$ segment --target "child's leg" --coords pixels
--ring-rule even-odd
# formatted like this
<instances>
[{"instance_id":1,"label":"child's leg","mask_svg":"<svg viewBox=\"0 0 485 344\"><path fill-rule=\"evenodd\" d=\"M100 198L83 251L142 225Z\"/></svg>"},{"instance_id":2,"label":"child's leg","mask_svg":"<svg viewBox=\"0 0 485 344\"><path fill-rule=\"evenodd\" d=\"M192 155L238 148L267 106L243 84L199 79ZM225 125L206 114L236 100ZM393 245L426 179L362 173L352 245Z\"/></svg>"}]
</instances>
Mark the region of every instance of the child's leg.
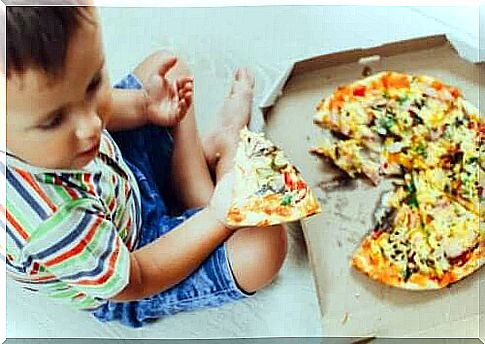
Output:
<instances>
[{"instance_id":1,"label":"child's leg","mask_svg":"<svg viewBox=\"0 0 485 344\"><path fill-rule=\"evenodd\" d=\"M214 171L215 169L216 179L218 179L233 167L233 160L238 146L240 130L249 123L252 105L254 82L253 76L245 69L238 69L232 82L231 88L218 114L217 126L203 139L203 147L207 162Z\"/></svg>"},{"instance_id":2,"label":"child's leg","mask_svg":"<svg viewBox=\"0 0 485 344\"><path fill-rule=\"evenodd\" d=\"M194 166L204 174L191 173L179 175L172 174L178 178L177 187L183 189L183 193L189 201L197 200L197 195L203 195L201 203L194 202L196 206L205 205L210 198L213 190L212 182L209 183L210 177L207 163L215 167L217 180L230 168L235 155L239 138L239 130L248 124L252 102L254 80L247 70L240 69L236 74L229 93L219 113L218 127L213 130L203 141L203 145L200 145L193 110L178 129L175 134L175 149L180 149L174 155L181 154L173 167L173 172L177 171L177 166ZM242 289L248 292L252 292L265 286L275 277L282 265L287 252L287 241L286 232L283 226L274 226L269 228L251 228L240 230L230 237L226 244L228 257L235 279ZM146 81L151 74L169 54L165 52L159 52L147 58L134 72L141 81ZM181 64L170 72L188 73L188 69ZM200 161L205 157L204 162Z\"/></svg>"},{"instance_id":3,"label":"child's leg","mask_svg":"<svg viewBox=\"0 0 485 344\"><path fill-rule=\"evenodd\" d=\"M263 287L273 279L283 262L286 250L286 234L281 227L250 230L241 230L233 235L227 243L222 244L188 277L172 288L148 298L130 302L107 302L92 313L101 321L119 320L126 325L136 327L142 326L148 320L193 309L218 306L231 301L247 297L248 293ZM162 186L167 185L163 167L169 165L173 151L171 136L165 128L148 126L136 130L112 133L138 182L141 197L143 224L139 247L146 245L178 227L183 222L197 211L192 209L175 217L166 216L163 199L158 194L157 182ZM238 118L247 118L249 106L237 106L243 99L234 100L239 92L235 91L239 86L233 84L232 100L227 100L220 115L229 114ZM230 161L234 154L237 141L237 131L235 131L232 140L218 142L218 150L222 152L220 161ZM139 88L140 84L129 75L116 86L123 88ZM245 78L240 74L240 80ZM156 181L161 176L162 180ZM229 122L234 123L232 118Z\"/></svg>"},{"instance_id":4,"label":"child's leg","mask_svg":"<svg viewBox=\"0 0 485 344\"><path fill-rule=\"evenodd\" d=\"M283 264L287 250L287 235L283 226L274 226L267 228L249 228L236 231L229 239L226 244L229 263L236 281L240 288L250 293L262 288L271 282L277 274ZM219 114L218 127L204 139L204 150L210 165L215 164L216 170L216 177L220 178L226 171L232 167L239 140L239 130L249 122L253 93L254 79L246 69L239 69L232 84L231 90L222 107Z\"/></svg>"},{"instance_id":5,"label":"child's leg","mask_svg":"<svg viewBox=\"0 0 485 344\"><path fill-rule=\"evenodd\" d=\"M228 257L232 271L239 287L247 293L251 293L268 285L277 275L284 262L287 251L287 234L285 228L281 225L264 228L249 228L239 230L232 235L226 243L227 247Z\"/></svg>"},{"instance_id":6,"label":"child's leg","mask_svg":"<svg viewBox=\"0 0 485 344\"><path fill-rule=\"evenodd\" d=\"M194 106L193 103L185 118L172 131L174 142L172 161L171 178L173 193L183 205L187 208L203 207L207 204L212 194L214 187L206 161L196 126ZM170 52L162 50L149 56L139 65L135 68L134 73L140 80L145 85L153 73L157 73L159 66L170 56L174 56ZM179 60L174 68L169 72L167 76L169 80L174 80L184 76L192 76L190 71L183 61Z\"/></svg>"}]
</instances>

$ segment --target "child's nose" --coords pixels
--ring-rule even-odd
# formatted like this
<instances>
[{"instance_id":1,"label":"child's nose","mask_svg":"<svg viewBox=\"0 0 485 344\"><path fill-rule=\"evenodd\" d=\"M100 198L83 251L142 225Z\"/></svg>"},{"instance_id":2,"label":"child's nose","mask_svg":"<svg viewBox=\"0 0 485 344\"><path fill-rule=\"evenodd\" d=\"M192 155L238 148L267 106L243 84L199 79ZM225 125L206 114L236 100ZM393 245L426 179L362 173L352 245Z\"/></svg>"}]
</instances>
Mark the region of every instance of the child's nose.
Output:
<instances>
[{"instance_id":1,"label":"child's nose","mask_svg":"<svg viewBox=\"0 0 485 344\"><path fill-rule=\"evenodd\" d=\"M81 140L90 139L99 136L102 126L102 122L100 118L96 112L88 112L82 115L79 115L76 128L76 136Z\"/></svg>"}]
</instances>

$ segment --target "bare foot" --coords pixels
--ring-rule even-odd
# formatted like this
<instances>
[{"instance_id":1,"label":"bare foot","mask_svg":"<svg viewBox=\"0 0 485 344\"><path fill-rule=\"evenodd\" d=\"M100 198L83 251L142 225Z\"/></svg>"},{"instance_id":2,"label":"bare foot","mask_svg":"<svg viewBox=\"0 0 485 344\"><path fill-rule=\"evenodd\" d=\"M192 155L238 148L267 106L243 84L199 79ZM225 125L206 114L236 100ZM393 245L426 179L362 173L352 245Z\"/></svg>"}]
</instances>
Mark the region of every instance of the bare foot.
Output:
<instances>
[{"instance_id":1,"label":"bare foot","mask_svg":"<svg viewBox=\"0 0 485 344\"><path fill-rule=\"evenodd\" d=\"M204 138L202 143L205 157L209 167L213 170L215 170L217 180L232 166L232 161L236 151L239 140L239 131L249 123L251 112L253 96L254 78L246 68L239 68L236 72L234 79L232 83L230 92L224 101L224 103L218 114L217 126Z\"/></svg>"}]
</instances>

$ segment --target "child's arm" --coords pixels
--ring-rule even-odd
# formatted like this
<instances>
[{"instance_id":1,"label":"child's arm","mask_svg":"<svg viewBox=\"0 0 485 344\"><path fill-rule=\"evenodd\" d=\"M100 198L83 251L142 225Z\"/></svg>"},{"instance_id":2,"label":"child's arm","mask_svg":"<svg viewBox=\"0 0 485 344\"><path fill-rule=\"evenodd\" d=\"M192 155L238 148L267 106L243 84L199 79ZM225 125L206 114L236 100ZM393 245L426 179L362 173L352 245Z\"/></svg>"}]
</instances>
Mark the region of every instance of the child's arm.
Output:
<instances>
[{"instance_id":1,"label":"child's arm","mask_svg":"<svg viewBox=\"0 0 485 344\"><path fill-rule=\"evenodd\" d=\"M146 109L146 92L142 89L113 89L112 92L113 101L112 108L112 114L107 124L106 122L106 128L113 131L134 128L142 126L148 123L147 117L145 113Z\"/></svg>"},{"instance_id":2,"label":"child's arm","mask_svg":"<svg viewBox=\"0 0 485 344\"><path fill-rule=\"evenodd\" d=\"M141 299L161 292L179 283L197 269L204 260L223 242L234 232L222 223L229 208L233 179L233 173L224 176L216 187L210 205L193 216L177 228L148 245L130 254L130 273L129 284L117 295L111 299L115 301L127 301Z\"/></svg>"},{"instance_id":3,"label":"child's arm","mask_svg":"<svg viewBox=\"0 0 485 344\"><path fill-rule=\"evenodd\" d=\"M148 245L130 254L130 273L129 284L119 294L111 299L115 301L130 301L145 298L163 291L177 284L191 274L211 253L219 245L229 237L232 231L217 221L208 209L204 209L192 217L177 228Z\"/></svg>"},{"instance_id":4,"label":"child's arm","mask_svg":"<svg viewBox=\"0 0 485 344\"><path fill-rule=\"evenodd\" d=\"M169 70L173 68L177 62L177 58L170 58L160 66L158 74L153 75L147 85L142 89L113 89L112 115L109 121L106 125L107 129L114 131L139 127L149 123L151 123L162 126L171 126L175 125L182 120L191 105L193 89L192 81L191 77L178 80L172 84L165 77Z\"/></svg>"}]
</instances>

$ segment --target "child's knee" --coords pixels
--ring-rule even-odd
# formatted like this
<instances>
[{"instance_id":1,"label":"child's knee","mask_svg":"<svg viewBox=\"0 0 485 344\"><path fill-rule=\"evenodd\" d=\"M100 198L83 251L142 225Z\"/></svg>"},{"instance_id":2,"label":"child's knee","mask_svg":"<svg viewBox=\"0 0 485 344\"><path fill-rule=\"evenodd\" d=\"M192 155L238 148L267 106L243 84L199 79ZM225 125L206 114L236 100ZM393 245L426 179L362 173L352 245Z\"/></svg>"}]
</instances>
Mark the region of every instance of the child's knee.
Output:
<instances>
[{"instance_id":1,"label":"child's knee","mask_svg":"<svg viewBox=\"0 0 485 344\"><path fill-rule=\"evenodd\" d=\"M267 228L254 228L242 230L234 234L228 242L228 251L229 259L234 276L237 282L242 289L247 292L253 292L266 286L276 277L284 262L287 251L287 235L283 226L275 226Z\"/></svg>"},{"instance_id":2,"label":"child's knee","mask_svg":"<svg viewBox=\"0 0 485 344\"><path fill-rule=\"evenodd\" d=\"M173 57L177 57L178 60L177 63L169 73L168 77L173 79L177 79L181 77L187 76L191 76L192 74L186 62L179 57L176 53L165 49L161 49L153 53L147 57L135 68L133 72L143 84L147 83L149 79L153 74L158 72L159 68L168 58Z\"/></svg>"}]
</instances>

